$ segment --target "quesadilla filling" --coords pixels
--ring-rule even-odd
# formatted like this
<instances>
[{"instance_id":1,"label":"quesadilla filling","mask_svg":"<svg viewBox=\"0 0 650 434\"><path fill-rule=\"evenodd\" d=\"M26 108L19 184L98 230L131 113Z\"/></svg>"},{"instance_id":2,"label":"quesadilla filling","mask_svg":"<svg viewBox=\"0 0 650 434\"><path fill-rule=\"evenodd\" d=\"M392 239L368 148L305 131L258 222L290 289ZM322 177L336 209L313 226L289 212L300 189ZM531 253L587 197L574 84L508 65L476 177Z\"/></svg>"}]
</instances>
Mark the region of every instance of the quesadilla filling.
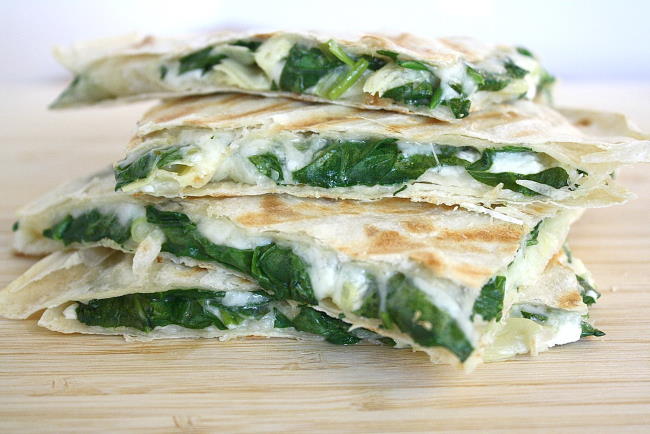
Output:
<instances>
[{"instance_id":1,"label":"quesadilla filling","mask_svg":"<svg viewBox=\"0 0 650 434\"><path fill-rule=\"evenodd\" d=\"M581 338L591 336L600 337L605 335L605 333L593 327L580 313L532 302L514 304L509 313L509 317L496 335L493 344L488 347L484 356L485 361L494 361L507 359L514 355L530 353L534 355L551 347L577 341Z\"/></svg>"},{"instance_id":2,"label":"quesadilla filling","mask_svg":"<svg viewBox=\"0 0 650 434\"><path fill-rule=\"evenodd\" d=\"M291 186L309 186L336 191L364 188L364 192L379 196L408 195L405 190L417 183L461 187L478 195L485 194L499 185L501 189L500 195L512 199L528 197L561 195L580 186L587 176L585 172L562 164L548 155L520 146L504 146L484 149L436 144L413 143L393 138L331 138L318 134L279 133L270 138L247 132L231 131L212 132L201 129L183 129L149 139L139 150L115 165L116 190L135 191L175 196L187 188L201 188L212 183L229 182L291 192Z\"/></svg>"},{"instance_id":3,"label":"quesadilla filling","mask_svg":"<svg viewBox=\"0 0 650 434\"><path fill-rule=\"evenodd\" d=\"M175 326L191 329L209 329L227 330L238 329L253 330L261 328L293 329L323 337L326 341L334 344L349 345L365 340L394 345L394 341L362 328L357 328L350 330L351 326L340 319L333 318L308 306L293 307L285 303L275 301L262 292L232 291L212 291L196 289L178 289L155 293L138 293L109 298L74 303L67 307L63 314L69 319L75 319L84 324L91 326L98 326L110 329L121 328L135 329L147 333L159 328Z\"/></svg>"},{"instance_id":4,"label":"quesadilla filling","mask_svg":"<svg viewBox=\"0 0 650 434\"><path fill-rule=\"evenodd\" d=\"M472 354L477 340L475 326L500 319L504 305L504 296L529 278L528 273L537 268L541 271L552 254L560 248L553 234L558 228L567 226L568 213L546 219L525 238L513 262L487 282L479 294L448 280L408 267L403 270L393 266L383 266L370 262L354 261L318 245L303 241L274 238L275 234L253 235L223 219L213 219L165 210L152 205L144 206L132 204L108 204L97 208L79 209L59 220L43 232L44 236L68 245L79 243L87 246L99 243L126 251L137 251L140 244L158 242L160 251L190 264L215 263L234 270L254 280L276 301L290 300L299 303L318 306L324 301L331 303L353 323L361 321L364 326L390 337L404 337L422 347L445 347L463 362Z\"/></svg>"},{"instance_id":5,"label":"quesadilla filling","mask_svg":"<svg viewBox=\"0 0 650 434\"><path fill-rule=\"evenodd\" d=\"M134 57L132 67L138 70L132 81L118 76L106 81L100 77L120 74L108 74L104 69L114 68L109 59L96 61L83 73L78 75L53 106L64 106L83 100L94 101L144 93L185 92L207 93L212 88L225 88L256 91L280 91L308 95L360 105L385 106L390 104L407 107L418 112L432 112L459 119L468 116L472 104L499 103L523 98L532 99L551 85L555 79L542 69L538 61L528 50L521 48L500 48L487 58L477 63L459 61L449 64L434 64L386 50L366 51L354 46L342 47L332 40L322 44L294 35L279 35L266 39L246 39L206 46L192 52L171 57L147 56Z\"/></svg>"}]
</instances>

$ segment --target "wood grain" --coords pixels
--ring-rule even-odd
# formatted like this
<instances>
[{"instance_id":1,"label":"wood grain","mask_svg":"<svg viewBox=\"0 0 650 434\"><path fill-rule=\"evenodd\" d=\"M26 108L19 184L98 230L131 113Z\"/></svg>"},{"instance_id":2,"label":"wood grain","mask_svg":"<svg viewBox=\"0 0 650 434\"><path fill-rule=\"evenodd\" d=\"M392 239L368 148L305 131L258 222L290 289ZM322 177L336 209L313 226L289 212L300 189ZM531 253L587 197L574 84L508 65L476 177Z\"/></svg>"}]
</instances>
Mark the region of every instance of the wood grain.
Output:
<instances>
[{"instance_id":1,"label":"wood grain","mask_svg":"<svg viewBox=\"0 0 650 434\"><path fill-rule=\"evenodd\" d=\"M34 320L18 321L0 320L0 432L85 432L92 431L201 432L340 431L359 432L458 431L610 432L650 431L650 178L647 166L628 169L619 178L643 197L622 207L589 211L570 234L573 250L592 270L605 295L592 312L597 325L608 333L606 337L556 348L537 357L481 366L469 377L448 367L430 365L424 355L373 346L341 347L284 340L250 340L222 343L213 340L140 343L126 343L118 338L56 334L36 327ZM12 256L9 250L14 209L59 183L103 166L118 157L145 105L50 113L44 109L60 86L2 86L0 121L3 162L0 178L3 199L0 205L0 285L5 285L28 267L34 260ZM650 130L650 86L613 85L561 87L559 102L605 107L611 102L619 111L628 109L637 121Z\"/></svg>"}]
</instances>

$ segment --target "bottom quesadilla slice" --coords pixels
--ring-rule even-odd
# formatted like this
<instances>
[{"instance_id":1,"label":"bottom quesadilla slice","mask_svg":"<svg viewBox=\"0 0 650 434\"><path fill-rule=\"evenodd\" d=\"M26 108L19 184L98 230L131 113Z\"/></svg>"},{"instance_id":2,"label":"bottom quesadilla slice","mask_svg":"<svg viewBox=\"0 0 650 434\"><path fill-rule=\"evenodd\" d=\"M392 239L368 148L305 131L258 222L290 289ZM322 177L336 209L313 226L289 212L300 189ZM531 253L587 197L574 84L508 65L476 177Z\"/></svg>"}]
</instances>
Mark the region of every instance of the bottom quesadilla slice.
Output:
<instances>
[{"instance_id":1,"label":"bottom quesadilla slice","mask_svg":"<svg viewBox=\"0 0 650 434\"><path fill-rule=\"evenodd\" d=\"M113 191L110 173L74 182L20 211L14 248L24 253L46 253L68 247L104 246L134 254L135 267L145 267L159 256L190 266L206 268L225 267L242 277L254 280L274 299L310 305L323 310L334 310L352 324L369 329L428 353L433 360L441 362L468 362L484 344L485 333L502 317L508 295L525 283L535 281L551 258L562 246L571 223L581 215L581 210L561 210L555 215L528 225L517 225L459 209L397 199L364 202L301 198L279 195L174 200L141 196L135 197Z\"/></svg>"},{"instance_id":2,"label":"bottom quesadilla slice","mask_svg":"<svg viewBox=\"0 0 650 434\"><path fill-rule=\"evenodd\" d=\"M56 252L40 261L0 292L0 315L13 318L23 318L44 309L39 325L58 332L109 335L122 335L128 340L146 340L166 338L218 338L222 340L254 336L323 340L336 344L377 343L396 346L393 340L358 327L309 307L270 299L254 284L222 268L211 270L186 267L167 260L156 261L146 270L133 271L133 255L102 248ZM580 281L591 280L584 266L575 258L571 264L565 254L558 254L550 262L538 282L521 288L504 318L495 325L492 341L480 350L483 361L503 360L520 354L541 352L553 346L573 342L584 336L604 334L586 322L588 298Z\"/></svg>"},{"instance_id":3,"label":"bottom quesadilla slice","mask_svg":"<svg viewBox=\"0 0 650 434\"><path fill-rule=\"evenodd\" d=\"M327 341L336 344L355 344L363 341L395 345L392 340L360 328L350 329L351 325L337 318L333 318L310 307L272 299L256 285L222 268L208 270L196 267L186 267L167 260L156 261L144 270L133 270L133 255L105 248L57 251L40 261L0 292L0 315L8 318L23 319L44 309L39 325L59 332L97 334L122 335L131 340L149 340L159 338L184 338L201 337L225 340L245 336L282 337Z\"/></svg>"}]
</instances>

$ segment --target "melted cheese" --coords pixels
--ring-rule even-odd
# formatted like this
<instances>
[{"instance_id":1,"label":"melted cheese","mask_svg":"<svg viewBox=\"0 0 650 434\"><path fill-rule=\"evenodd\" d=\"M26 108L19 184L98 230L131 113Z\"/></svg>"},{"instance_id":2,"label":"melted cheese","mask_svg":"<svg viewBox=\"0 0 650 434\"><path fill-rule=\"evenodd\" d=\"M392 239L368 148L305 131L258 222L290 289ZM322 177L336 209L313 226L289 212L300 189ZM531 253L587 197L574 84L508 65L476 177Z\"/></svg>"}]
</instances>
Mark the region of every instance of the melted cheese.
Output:
<instances>
[{"instance_id":1,"label":"melted cheese","mask_svg":"<svg viewBox=\"0 0 650 434\"><path fill-rule=\"evenodd\" d=\"M166 144L193 144L182 160L175 162L173 166L183 166L182 172L155 168L148 178L131 183L122 189L126 192L140 191L165 196L178 196L185 187L198 188L223 181L275 188L276 182L259 171L249 158L253 156L269 153L276 156L283 170L283 185L297 185L291 173L304 167L314 160L316 154L329 143L328 138L315 134L306 137L302 134L284 131L271 137L252 131L214 131L188 128L180 131L176 137L154 138L142 145L140 149L149 149ZM536 173L557 164L553 159L531 152L514 152L510 153L496 153L490 172ZM431 167L417 179L411 181L462 188L468 191L475 190L480 192L493 189L475 180L460 166ZM429 155L439 152L439 146L434 144L400 141L396 144L405 157L418 154ZM480 156L478 151L462 150L458 157L474 163ZM342 140L355 140L359 137L341 135L334 138ZM507 197L519 195L506 189L500 194ZM131 161L135 158L130 154L124 161ZM521 181L528 184L533 181Z\"/></svg>"}]
</instances>

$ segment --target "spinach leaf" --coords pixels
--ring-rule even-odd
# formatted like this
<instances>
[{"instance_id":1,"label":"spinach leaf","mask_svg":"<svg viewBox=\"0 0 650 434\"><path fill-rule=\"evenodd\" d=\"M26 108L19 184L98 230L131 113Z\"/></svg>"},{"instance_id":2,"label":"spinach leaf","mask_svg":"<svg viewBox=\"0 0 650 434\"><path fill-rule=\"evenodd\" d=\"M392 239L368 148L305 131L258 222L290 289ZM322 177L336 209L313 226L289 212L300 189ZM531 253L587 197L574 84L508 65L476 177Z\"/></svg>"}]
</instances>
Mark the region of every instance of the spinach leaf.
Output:
<instances>
[{"instance_id":1,"label":"spinach leaf","mask_svg":"<svg viewBox=\"0 0 650 434\"><path fill-rule=\"evenodd\" d=\"M324 313L309 307L303 306L297 316L291 320L293 327L297 330L316 334L324 337L326 341L334 344L347 345L358 343L361 339L348 331L351 326L340 319L333 318Z\"/></svg>"},{"instance_id":2,"label":"spinach leaf","mask_svg":"<svg viewBox=\"0 0 650 434\"><path fill-rule=\"evenodd\" d=\"M586 305L590 305L594 304L601 295L601 293L596 290L583 276L576 275L577 280L580 286L580 291L583 301Z\"/></svg>"},{"instance_id":3,"label":"spinach leaf","mask_svg":"<svg viewBox=\"0 0 650 434\"><path fill-rule=\"evenodd\" d=\"M254 164L259 172L275 181L284 181L282 166L278 158L275 154L268 152L268 153L256 155L249 157L249 161Z\"/></svg>"},{"instance_id":4,"label":"spinach leaf","mask_svg":"<svg viewBox=\"0 0 650 434\"><path fill-rule=\"evenodd\" d=\"M44 236L55 240L62 241L66 246L72 243L96 242L105 239L110 239L121 245L125 243L130 237L130 223L122 224L116 214L111 213L109 214L103 213L96 209L92 209L76 217L69 215L51 227L43 231Z\"/></svg>"},{"instance_id":5,"label":"spinach leaf","mask_svg":"<svg viewBox=\"0 0 650 434\"><path fill-rule=\"evenodd\" d=\"M535 174L522 175L510 172L496 173L472 171L468 169L468 173L476 180L487 185L496 186L503 183L504 188L521 193L527 196L536 196L538 193L516 183L519 180L528 180L548 185L554 188L558 189L568 185L568 174L563 168L554 167Z\"/></svg>"},{"instance_id":6,"label":"spinach leaf","mask_svg":"<svg viewBox=\"0 0 650 434\"><path fill-rule=\"evenodd\" d=\"M446 101L446 103L449 107L453 114L456 119L461 119L467 117L469 114L471 105L471 101L467 98L463 97L456 98L452 98Z\"/></svg>"},{"instance_id":7,"label":"spinach leaf","mask_svg":"<svg viewBox=\"0 0 650 434\"><path fill-rule=\"evenodd\" d=\"M232 247L217 245L213 243L200 233L195 223L190 220L188 216L180 212L162 211L150 205L146 209L147 222L158 226L166 237L161 249L178 257L190 257L201 261L216 262L246 274L250 275L253 256L253 249L237 249Z\"/></svg>"},{"instance_id":8,"label":"spinach leaf","mask_svg":"<svg viewBox=\"0 0 650 434\"><path fill-rule=\"evenodd\" d=\"M516 65L511 59L507 59L504 64L507 74L511 77L515 79L520 79L526 76L529 72L529 71Z\"/></svg>"},{"instance_id":9,"label":"spinach leaf","mask_svg":"<svg viewBox=\"0 0 650 434\"><path fill-rule=\"evenodd\" d=\"M459 158L455 155L466 148L441 145L437 146L436 154L416 154L405 156L399 149L395 139L369 139L350 141L333 141L318 152L310 163L292 173L294 180L299 183L327 188L358 185L388 185L401 183L417 178L432 167L451 165L468 165L468 161Z\"/></svg>"},{"instance_id":10,"label":"spinach leaf","mask_svg":"<svg viewBox=\"0 0 650 434\"><path fill-rule=\"evenodd\" d=\"M505 73L496 73L477 70L468 65L466 69L468 75L477 85L479 91L500 91L510 84L515 79L520 79L530 72L516 65L511 59L507 59L504 63Z\"/></svg>"},{"instance_id":11,"label":"spinach leaf","mask_svg":"<svg viewBox=\"0 0 650 434\"><path fill-rule=\"evenodd\" d=\"M487 283L482 288L479 296L474 302L472 318L478 314L486 321L490 321L494 319L497 321L501 320L503 307L503 301L505 293L505 288L506 278L503 276L495 276Z\"/></svg>"},{"instance_id":12,"label":"spinach leaf","mask_svg":"<svg viewBox=\"0 0 650 434\"><path fill-rule=\"evenodd\" d=\"M528 238L526 242L526 246L530 246L537 245L538 243L538 238L540 226L542 224L543 220L541 220L541 221L537 223L531 232L529 233Z\"/></svg>"},{"instance_id":13,"label":"spinach leaf","mask_svg":"<svg viewBox=\"0 0 650 434\"><path fill-rule=\"evenodd\" d=\"M307 264L289 248L279 246L275 244L256 247L252 257L250 275L259 283L261 287L273 293L274 298L281 300L293 300L309 304L317 304L318 302L313 292Z\"/></svg>"},{"instance_id":14,"label":"spinach leaf","mask_svg":"<svg viewBox=\"0 0 650 434\"><path fill-rule=\"evenodd\" d=\"M521 54L522 55L533 58L535 57L532 53L532 52L527 49L523 47L516 47L517 52Z\"/></svg>"},{"instance_id":15,"label":"spinach leaf","mask_svg":"<svg viewBox=\"0 0 650 434\"><path fill-rule=\"evenodd\" d=\"M14 232L18 231L19 227L19 222L17 221L15 221L12 226L12 232Z\"/></svg>"},{"instance_id":16,"label":"spinach leaf","mask_svg":"<svg viewBox=\"0 0 650 434\"><path fill-rule=\"evenodd\" d=\"M520 313L523 318L531 320L543 324L547 322L549 318L547 315L539 313L521 310Z\"/></svg>"},{"instance_id":17,"label":"spinach leaf","mask_svg":"<svg viewBox=\"0 0 650 434\"><path fill-rule=\"evenodd\" d=\"M411 82L385 91L381 96L383 98L389 98L393 100L407 105L418 106L430 106L434 93L434 88L431 82Z\"/></svg>"},{"instance_id":18,"label":"spinach leaf","mask_svg":"<svg viewBox=\"0 0 650 434\"><path fill-rule=\"evenodd\" d=\"M209 46L188 54L179 59L180 64L179 67L178 74L181 75L193 70L199 69L202 71L202 75L208 72L214 66L218 64L228 56L221 54L212 54L213 46Z\"/></svg>"},{"instance_id":19,"label":"spinach leaf","mask_svg":"<svg viewBox=\"0 0 650 434\"><path fill-rule=\"evenodd\" d=\"M168 67L165 65L161 65L159 68L160 79L163 80L164 80L168 72Z\"/></svg>"},{"instance_id":20,"label":"spinach leaf","mask_svg":"<svg viewBox=\"0 0 650 434\"><path fill-rule=\"evenodd\" d=\"M552 85L556 82L556 78L544 70L541 75L540 80L537 87L537 92L541 94L545 94L549 101L552 100L551 89Z\"/></svg>"},{"instance_id":21,"label":"spinach leaf","mask_svg":"<svg viewBox=\"0 0 650 434\"><path fill-rule=\"evenodd\" d=\"M388 280L388 288L385 311L390 321L403 332L409 334L416 343L425 347L440 346L447 348L458 357L461 361L465 361L473 351L473 345L453 317L433 304L424 292L420 291L403 273L398 273Z\"/></svg>"},{"instance_id":22,"label":"spinach leaf","mask_svg":"<svg viewBox=\"0 0 650 434\"><path fill-rule=\"evenodd\" d=\"M496 186L503 183L504 188L521 193L528 196L534 196L539 194L517 183L518 180L528 180L533 181L550 186L557 189L568 185L569 174L561 167L550 168L534 174L520 174L509 172L494 173L488 172L493 163L495 157L498 153L505 152L523 152L530 151L526 148L510 146L499 149L485 149L480 159L466 167L468 174L478 181L487 185Z\"/></svg>"},{"instance_id":23,"label":"spinach leaf","mask_svg":"<svg viewBox=\"0 0 650 434\"><path fill-rule=\"evenodd\" d=\"M238 40L234 42L229 44L229 45L246 47L247 48L252 52L254 52L262 45L262 41L246 40Z\"/></svg>"},{"instance_id":24,"label":"spinach leaf","mask_svg":"<svg viewBox=\"0 0 650 434\"><path fill-rule=\"evenodd\" d=\"M114 173L116 181L115 190L118 191L124 186L141 179L146 179L150 174L154 168L163 168L167 167L174 162L183 159L185 150L189 146L172 146L172 147L152 149L131 162L117 165L114 169Z\"/></svg>"},{"instance_id":25,"label":"spinach leaf","mask_svg":"<svg viewBox=\"0 0 650 434\"><path fill-rule=\"evenodd\" d=\"M366 60L369 64L368 69L372 71L376 71L380 69L384 66L385 66L387 62L383 59L376 57L368 55L363 55L362 58Z\"/></svg>"},{"instance_id":26,"label":"spinach leaf","mask_svg":"<svg viewBox=\"0 0 650 434\"><path fill-rule=\"evenodd\" d=\"M281 90L298 93L302 93L307 89L317 84L320 79L336 68L345 64L335 57L326 55L323 51L317 48L309 48L300 44L295 44L290 50L285 64L281 73L278 85Z\"/></svg>"},{"instance_id":27,"label":"spinach leaf","mask_svg":"<svg viewBox=\"0 0 650 434\"><path fill-rule=\"evenodd\" d=\"M499 91L506 87L512 80L504 75L477 70L468 65L466 69L468 75L477 85L478 91Z\"/></svg>"},{"instance_id":28,"label":"spinach leaf","mask_svg":"<svg viewBox=\"0 0 650 434\"><path fill-rule=\"evenodd\" d=\"M397 61L398 55L398 53L392 51L386 50L377 50L377 54L385 56L390 58L394 61Z\"/></svg>"},{"instance_id":29,"label":"spinach leaf","mask_svg":"<svg viewBox=\"0 0 650 434\"><path fill-rule=\"evenodd\" d=\"M276 308L273 309L273 310L275 318L274 323L274 328L286 328L293 327L293 325L290 319Z\"/></svg>"},{"instance_id":30,"label":"spinach leaf","mask_svg":"<svg viewBox=\"0 0 650 434\"><path fill-rule=\"evenodd\" d=\"M593 327L592 325L585 321L581 321L581 338L584 337L591 336L600 337L605 335L607 334L600 330Z\"/></svg>"},{"instance_id":31,"label":"spinach leaf","mask_svg":"<svg viewBox=\"0 0 650 434\"><path fill-rule=\"evenodd\" d=\"M379 140L334 142L321 150L309 164L302 168L293 172L293 179L304 184L328 188L343 186L362 185L376 185L385 174L389 172L396 162L399 150L396 145L396 139L377 139Z\"/></svg>"},{"instance_id":32,"label":"spinach leaf","mask_svg":"<svg viewBox=\"0 0 650 434\"><path fill-rule=\"evenodd\" d=\"M404 68L423 71L430 71L430 69L424 63L417 61L413 60L409 60L403 61L398 60L397 63L400 66Z\"/></svg>"},{"instance_id":33,"label":"spinach leaf","mask_svg":"<svg viewBox=\"0 0 650 434\"><path fill-rule=\"evenodd\" d=\"M77 318L82 323L110 328L121 327L129 327L148 332L155 328L173 324L192 329L201 329L213 326L225 331L229 325L236 325L249 318L259 319L270 311L270 300L258 293L258 299L253 303L242 306L227 306L222 303L226 292L194 289L178 289L162 292L144 294L138 293L105 299L93 300L85 304L80 302L77 308Z\"/></svg>"},{"instance_id":34,"label":"spinach leaf","mask_svg":"<svg viewBox=\"0 0 650 434\"><path fill-rule=\"evenodd\" d=\"M398 157L390 171L383 176L379 183L383 185L400 183L419 178L424 172L433 167L442 166L451 166L458 165L463 166L469 163L465 160L455 157L459 149L451 146L439 145L437 154L413 154L406 157L400 152Z\"/></svg>"},{"instance_id":35,"label":"spinach leaf","mask_svg":"<svg viewBox=\"0 0 650 434\"><path fill-rule=\"evenodd\" d=\"M352 313L367 318L380 318L380 306L381 304L378 286L376 280L371 276L368 283L368 290L365 292L361 307Z\"/></svg>"},{"instance_id":36,"label":"spinach leaf","mask_svg":"<svg viewBox=\"0 0 650 434\"><path fill-rule=\"evenodd\" d=\"M289 299L310 304L317 304L317 300L313 292L310 277L307 271L308 265L289 248L279 246L273 243L251 249L240 249L214 244L199 232L195 223L191 221L187 215L177 212L161 211L152 206L146 208L148 222L156 225L164 232L166 240L160 249L180 257L190 257L201 261L216 262L241 272L255 279L264 289L273 293L275 299L282 300Z\"/></svg>"}]
</instances>

